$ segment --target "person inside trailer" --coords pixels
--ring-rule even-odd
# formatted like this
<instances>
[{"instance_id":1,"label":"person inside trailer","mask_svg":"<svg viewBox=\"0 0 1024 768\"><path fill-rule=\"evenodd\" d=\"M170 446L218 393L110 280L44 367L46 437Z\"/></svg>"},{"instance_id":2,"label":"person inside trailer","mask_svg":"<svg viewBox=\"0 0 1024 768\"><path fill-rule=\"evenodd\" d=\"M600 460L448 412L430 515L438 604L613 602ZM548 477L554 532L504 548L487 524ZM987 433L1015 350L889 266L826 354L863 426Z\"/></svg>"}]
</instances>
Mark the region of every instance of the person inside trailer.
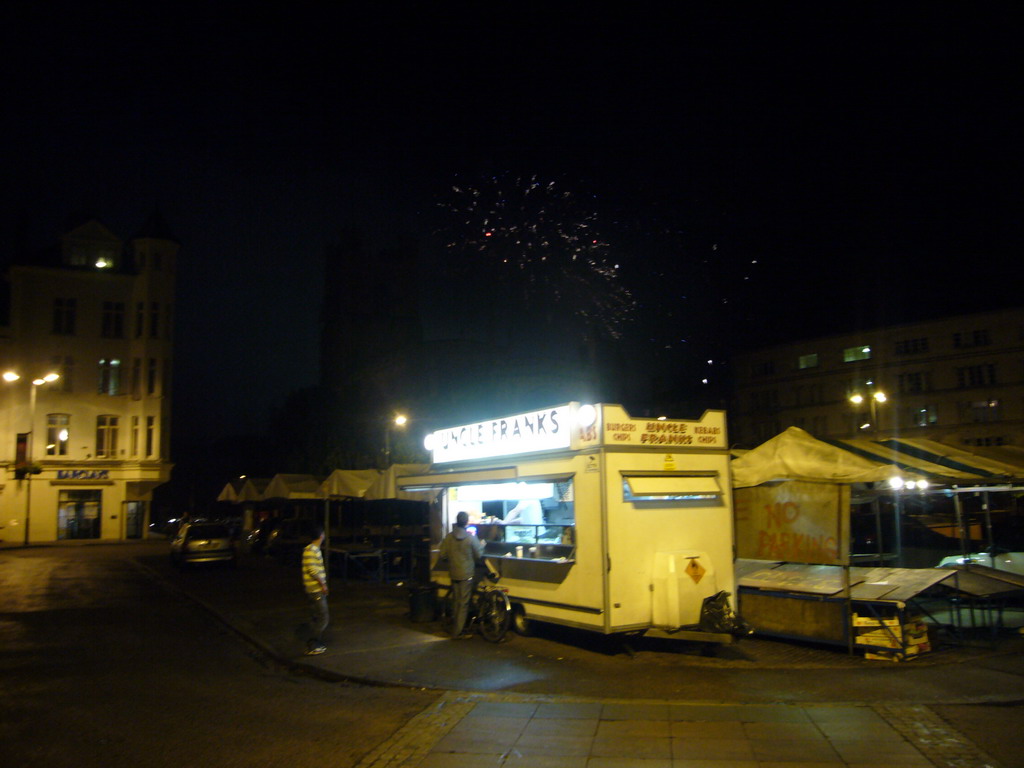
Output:
<instances>
[{"instance_id":1,"label":"person inside trailer","mask_svg":"<svg viewBox=\"0 0 1024 768\"><path fill-rule=\"evenodd\" d=\"M540 501L535 499L528 499L517 502L517 505L510 510L505 514L503 522L506 524L527 525L544 525L545 523L542 506Z\"/></svg>"}]
</instances>

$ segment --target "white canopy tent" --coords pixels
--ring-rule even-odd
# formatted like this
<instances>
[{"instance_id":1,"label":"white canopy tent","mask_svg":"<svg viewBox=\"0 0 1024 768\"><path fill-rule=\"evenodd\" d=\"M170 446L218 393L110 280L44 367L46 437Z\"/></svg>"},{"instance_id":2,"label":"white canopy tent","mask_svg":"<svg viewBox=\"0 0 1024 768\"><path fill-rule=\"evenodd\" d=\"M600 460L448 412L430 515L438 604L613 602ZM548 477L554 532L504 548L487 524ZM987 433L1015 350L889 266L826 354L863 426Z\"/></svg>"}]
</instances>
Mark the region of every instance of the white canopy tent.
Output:
<instances>
[{"instance_id":1,"label":"white canopy tent","mask_svg":"<svg viewBox=\"0 0 1024 768\"><path fill-rule=\"evenodd\" d=\"M790 427L783 432L755 448L732 460L733 486L737 488L750 487L781 480L801 480L809 482L855 483L862 482L884 482L897 475L907 476L895 466L863 457L815 438L799 427Z\"/></svg>"}]
</instances>

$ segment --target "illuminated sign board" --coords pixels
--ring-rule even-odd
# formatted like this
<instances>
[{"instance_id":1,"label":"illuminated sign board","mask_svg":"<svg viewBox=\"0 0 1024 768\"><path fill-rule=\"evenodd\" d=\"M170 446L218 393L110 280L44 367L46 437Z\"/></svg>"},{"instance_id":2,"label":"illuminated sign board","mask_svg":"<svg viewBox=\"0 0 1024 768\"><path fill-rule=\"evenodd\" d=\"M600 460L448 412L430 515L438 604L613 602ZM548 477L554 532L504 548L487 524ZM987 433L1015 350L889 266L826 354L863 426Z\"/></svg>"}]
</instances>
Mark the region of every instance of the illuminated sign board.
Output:
<instances>
[{"instance_id":1,"label":"illuminated sign board","mask_svg":"<svg viewBox=\"0 0 1024 768\"><path fill-rule=\"evenodd\" d=\"M725 414L721 411L706 411L700 421L632 418L618 406L605 406L602 428L603 443L610 446L619 445L642 446L668 449L675 448L726 448Z\"/></svg>"},{"instance_id":2,"label":"illuminated sign board","mask_svg":"<svg viewBox=\"0 0 1024 768\"><path fill-rule=\"evenodd\" d=\"M571 405L563 405L523 414L438 430L430 435L428 447L435 463L490 458L523 453L567 449L571 444Z\"/></svg>"}]
</instances>

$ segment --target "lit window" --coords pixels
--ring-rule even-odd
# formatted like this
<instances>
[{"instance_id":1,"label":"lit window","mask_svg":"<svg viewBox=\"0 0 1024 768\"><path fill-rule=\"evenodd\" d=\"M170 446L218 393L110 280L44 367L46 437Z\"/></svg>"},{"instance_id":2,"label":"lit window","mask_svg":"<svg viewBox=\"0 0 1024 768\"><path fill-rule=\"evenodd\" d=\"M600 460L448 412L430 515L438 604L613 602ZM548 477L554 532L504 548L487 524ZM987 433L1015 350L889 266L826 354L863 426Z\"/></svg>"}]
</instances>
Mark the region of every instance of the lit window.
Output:
<instances>
[{"instance_id":1,"label":"lit window","mask_svg":"<svg viewBox=\"0 0 1024 768\"><path fill-rule=\"evenodd\" d=\"M798 366L800 370L811 368L816 368L819 364L818 353L809 354L800 356L798 360Z\"/></svg>"},{"instance_id":2,"label":"lit window","mask_svg":"<svg viewBox=\"0 0 1024 768\"><path fill-rule=\"evenodd\" d=\"M864 345L850 347L843 350L843 362L850 362L871 359L872 355L872 350L870 346Z\"/></svg>"},{"instance_id":3,"label":"lit window","mask_svg":"<svg viewBox=\"0 0 1024 768\"><path fill-rule=\"evenodd\" d=\"M100 359L99 364L99 393L106 395L120 395L120 360L114 359Z\"/></svg>"},{"instance_id":4,"label":"lit window","mask_svg":"<svg viewBox=\"0 0 1024 768\"><path fill-rule=\"evenodd\" d=\"M112 458L116 456L118 435L119 417L114 415L99 415L97 419L96 442L96 456L103 458Z\"/></svg>"},{"instance_id":5,"label":"lit window","mask_svg":"<svg viewBox=\"0 0 1024 768\"><path fill-rule=\"evenodd\" d=\"M69 414L53 413L47 415L47 433L46 456L66 456L68 452L69 430L69 424L70 418Z\"/></svg>"},{"instance_id":6,"label":"lit window","mask_svg":"<svg viewBox=\"0 0 1024 768\"><path fill-rule=\"evenodd\" d=\"M915 426L922 427L932 426L938 422L937 411L936 406L931 405L913 409L911 413L912 419Z\"/></svg>"}]
</instances>

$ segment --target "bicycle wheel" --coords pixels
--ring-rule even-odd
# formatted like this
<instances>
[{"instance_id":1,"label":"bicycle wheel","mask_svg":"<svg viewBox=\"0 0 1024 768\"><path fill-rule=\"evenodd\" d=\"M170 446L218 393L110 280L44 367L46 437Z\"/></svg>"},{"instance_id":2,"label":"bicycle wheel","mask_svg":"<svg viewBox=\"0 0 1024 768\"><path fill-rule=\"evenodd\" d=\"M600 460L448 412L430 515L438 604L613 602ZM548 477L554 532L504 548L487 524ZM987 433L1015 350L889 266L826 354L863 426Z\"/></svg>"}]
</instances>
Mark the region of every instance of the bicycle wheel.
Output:
<instances>
[{"instance_id":1,"label":"bicycle wheel","mask_svg":"<svg viewBox=\"0 0 1024 768\"><path fill-rule=\"evenodd\" d=\"M489 590L480 597L479 608L479 614L477 621L481 635L490 642L497 643L504 639L511 622L512 615L510 602L506 594L499 590Z\"/></svg>"},{"instance_id":2,"label":"bicycle wheel","mask_svg":"<svg viewBox=\"0 0 1024 768\"><path fill-rule=\"evenodd\" d=\"M439 610L439 618L441 629L447 634L451 636L454 622L454 597L453 592L450 588L441 599Z\"/></svg>"}]
</instances>

